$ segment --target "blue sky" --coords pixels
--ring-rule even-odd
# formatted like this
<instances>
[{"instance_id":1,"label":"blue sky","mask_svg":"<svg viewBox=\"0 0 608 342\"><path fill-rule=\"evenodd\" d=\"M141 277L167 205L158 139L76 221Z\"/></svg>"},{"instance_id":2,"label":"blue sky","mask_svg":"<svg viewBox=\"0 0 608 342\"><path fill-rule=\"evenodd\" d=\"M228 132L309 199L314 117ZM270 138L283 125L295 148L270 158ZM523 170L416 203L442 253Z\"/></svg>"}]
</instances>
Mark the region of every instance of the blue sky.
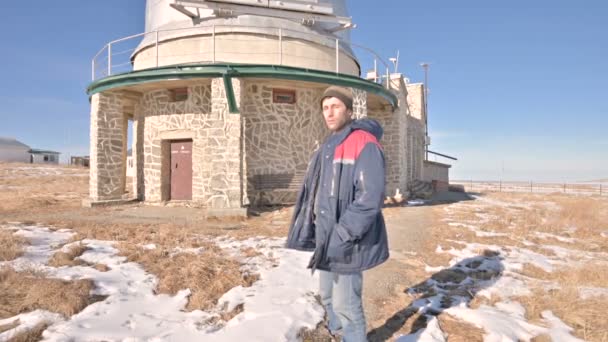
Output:
<instances>
[{"instance_id":1,"label":"blue sky","mask_svg":"<svg viewBox=\"0 0 608 342\"><path fill-rule=\"evenodd\" d=\"M400 51L400 71L416 82L424 80L420 62L431 62L430 72L429 123L433 150L458 157L451 174L452 179L500 179L547 181L569 181L608 178L608 20L608 3L600 0L580 2L557 0L515 1L501 2L482 0L460 1L377 1L349 1L350 12L358 28L352 32L352 41L374 49L387 59ZM107 41L144 31L144 0L75 1L64 0L51 2L3 2L0 6L0 30L3 42L0 57L4 77L0 78L0 136L13 136L33 147L58 150L67 155L88 154L89 124L89 104L85 89L90 81L90 60Z\"/></svg>"}]
</instances>

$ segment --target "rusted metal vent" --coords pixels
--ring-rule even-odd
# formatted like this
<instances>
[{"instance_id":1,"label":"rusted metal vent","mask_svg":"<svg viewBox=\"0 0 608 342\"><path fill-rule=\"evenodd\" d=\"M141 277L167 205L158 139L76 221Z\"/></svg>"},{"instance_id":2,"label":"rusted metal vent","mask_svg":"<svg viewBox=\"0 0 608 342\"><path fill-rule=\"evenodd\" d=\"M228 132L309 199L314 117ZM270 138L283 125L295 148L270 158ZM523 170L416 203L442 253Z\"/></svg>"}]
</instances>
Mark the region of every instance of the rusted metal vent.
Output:
<instances>
[{"instance_id":1,"label":"rusted metal vent","mask_svg":"<svg viewBox=\"0 0 608 342\"><path fill-rule=\"evenodd\" d=\"M257 175L253 176L251 180L255 189L258 190L291 190L298 191L302 183L304 176L305 171L300 171L302 172L279 174L271 174Z\"/></svg>"}]
</instances>

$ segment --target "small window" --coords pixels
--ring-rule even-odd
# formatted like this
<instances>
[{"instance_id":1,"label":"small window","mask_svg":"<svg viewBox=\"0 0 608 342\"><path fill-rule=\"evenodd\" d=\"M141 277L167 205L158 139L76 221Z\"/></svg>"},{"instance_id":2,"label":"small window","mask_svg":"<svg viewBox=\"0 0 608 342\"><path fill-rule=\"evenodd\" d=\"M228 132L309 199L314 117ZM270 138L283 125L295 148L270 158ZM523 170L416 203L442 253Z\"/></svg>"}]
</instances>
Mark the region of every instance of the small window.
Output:
<instances>
[{"instance_id":1,"label":"small window","mask_svg":"<svg viewBox=\"0 0 608 342\"><path fill-rule=\"evenodd\" d=\"M170 89L170 100L173 102L177 102L186 101L188 98L188 89L189 88L185 87L184 88L180 88Z\"/></svg>"},{"instance_id":2,"label":"small window","mask_svg":"<svg viewBox=\"0 0 608 342\"><path fill-rule=\"evenodd\" d=\"M279 89L273 89L273 103L294 104L296 103L296 94L295 90Z\"/></svg>"},{"instance_id":3,"label":"small window","mask_svg":"<svg viewBox=\"0 0 608 342\"><path fill-rule=\"evenodd\" d=\"M49 156L48 155L44 155L43 160L46 162L50 161L49 160Z\"/></svg>"}]
</instances>

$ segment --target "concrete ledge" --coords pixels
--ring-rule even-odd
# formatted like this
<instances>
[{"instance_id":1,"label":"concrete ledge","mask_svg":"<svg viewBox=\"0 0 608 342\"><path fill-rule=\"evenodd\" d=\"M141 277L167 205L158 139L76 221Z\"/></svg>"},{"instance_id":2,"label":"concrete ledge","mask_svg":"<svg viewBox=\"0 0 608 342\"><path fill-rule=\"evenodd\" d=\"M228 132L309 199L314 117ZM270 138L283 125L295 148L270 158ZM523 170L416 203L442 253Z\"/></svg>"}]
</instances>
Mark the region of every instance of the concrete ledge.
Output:
<instances>
[{"instance_id":1,"label":"concrete ledge","mask_svg":"<svg viewBox=\"0 0 608 342\"><path fill-rule=\"evenodd\" d=\"M207 214L207 218L248 218L248 212L247 208L215 208L217 209L211 208L206 209Z\"/></svg>"},{"instance_id":2,"label":"concrete ledge","mask_svg":"<svg viewBox=\"0 0 608 342\"><path fill-rule=\"evenodd\" d=\"M109 206L115 206L133 203L139 201L136 199L128 199L110 200L94 201L90 199L83 199L82 202L82 206L88 208L100 207Z\"/></svg>"}]
</instances>

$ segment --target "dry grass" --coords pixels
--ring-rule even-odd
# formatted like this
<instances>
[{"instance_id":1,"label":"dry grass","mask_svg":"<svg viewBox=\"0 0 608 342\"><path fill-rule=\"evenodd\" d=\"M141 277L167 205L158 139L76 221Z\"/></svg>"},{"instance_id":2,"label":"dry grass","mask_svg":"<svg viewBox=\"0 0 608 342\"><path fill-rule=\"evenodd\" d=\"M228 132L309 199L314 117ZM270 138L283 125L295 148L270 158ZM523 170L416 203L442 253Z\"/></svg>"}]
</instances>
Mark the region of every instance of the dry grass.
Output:
<instances>
[{"instance_id":1,"label":"dry grass","mask_svg":"<svg viewBox=\"0 0 608 342\"><path fill-rule=\"evenodd\" d=\"M23 247L26 243L26 240L18 236L14 235L13 231L8 230L0 228L0 261L8 261L13 260L17 258L22 255L23 251Z\"/></svg>"},{"instance_id":2,"label":"dry grass","mask_svg":"<svg viewBox=\"0 0 608 342\"><path fill-rule=\"evenodd\" d=\"M49 207L76 207L80 205L80 201L87 192L88 177L84 176L89 170L66 166L55 166L26 164L0 163L0 188L5 187L0 193L0 216L11 214L18 211L44 210ZM54 171L49 175L45 175L45 169L60 169L64 175L53 175Z\"/></svg>"},{"instance_id":3,"label":"dry grass","mask_svg":"<svg viewBox=\"0 0 608 342\"><path fill-rule=\"evenodd\" d=\"M95 300L89 294L93 287L93 282L89 280L65 281L57 279L48 279L44 277L46 275L35 272L18 272L6 267L0 270L0 305L0 319L12 317L18 314L32 311L37 309L41 309L62 314L67 318L79 312Z\"/></svg>"},{"instance_id":4,"label":"dry grass","mask_svg":"<svg viewBox=\"0 0 608 342\"><path fill-rule=\"evenodd\" d=\"M582 287L608 287L608 264L604 263L590 262L583 266L571 267L561 267L551 272L547 272L539 268L529 264L524 265L524 268L521 273L527 276L542 280L552 281L568 285Z\"/></svg>"},{"instance_id":5,"label":"dry grass","mask_svg":"<svg viewBox=\"0 0 608 342\"><path fill-rule=\"evenodd\" d=\"M539 288L534 289L532 296L521 297L516 299L526 308L526 317L533 322L540 322L542 311L549 310L563 321L574 329L574 334L579 337L587 341L608 341L608 316L605 315L605 309L608 305L608 297L601 297L585 299L581 299L579 293L577 286L572 286L562 285L561 289L547 290Z\"/></svg>"},{"instance_id":6,"label":"dry grass","mask_svg":"<svg viewBox=\"0 0 608 342\"><path fill-rule=\"evenodd\" d=\"M194 254L182 253L171 256L171 250L165 247L149 250L145 250L132 244L124 243L119 246L121 253L127 257L129 261L141 264L147 272L154 274L159 280L157 292L175 295L179 290L190 289L191 293L186 309L190 311L198 309L205 310L210 309L217 304L217 300L225 293L232 288L238 286L248 287L258 280L257 276L241 272L241 264L225 255L219 248L210 243L201 244L204 249L201 254Z\"/></svg>"},{"instance_id":7,"label":"dry grass","mask_svg":"<svg viewBox=\"0 0 608 342\"><path fill-rule=\"evenodd\" d=\"M534 194L493 193L488 195L491 199L501 201L503 205L486 205L481 208L475 201L462 204L459 210L450 215L454 221L465 222L477 226L480 231L490 231L509 234L504 237L477 237L464 227L449 226L445 223L438 223L433 244L437 241L447 250L447 245L443 242L447 239L524 248L551 257L558 257L554 252L543 247L547 245L558 246L572 251L576 262L558 268L551 272L547 272L530 264L525 264L521 274L531 278L550 282L556 289L548 290L542 286L535 287L532 295L515 299L527 309L527 316L533 323L542 324L541 311L550 310L566 324L573 327L575 336L590 341L608 341L608 320L602 310L608 303L608 297L599 297L582 299L579 290L583 287L608 288L608 260L600 259L596 260L583 258L581 253L592 252L606 252L608 248L608 239L600 237L608 228L608 200L602 198L570 196L559 194L544 195ZM489 299L477 297L468 304L473 308L483 304L492 305L502 299L497 297ZM551 340L546 336L539 336L534 339L539 342ZM537 246L529 246L523 241L533 242ZM440 216L444 212L437 211Z\"/></svg>"},{"instance_id":8,"label":"dry grass","mask_svg":"<svg viewBox=\"0 0 608 342\"><path fill-rule=\"evenodd\" d=\"M172 222L171 218L151 223L143 223L135 219L128 219L128 223L120 222L114 217L130 206L87 209L80 208L80 199L86 197L87 189L87 177L82 177L73 182L70 177L69 187L65 177L55 176L45 176L43 181L39 182L35 177L22 177L10 180L10 184L18 186L19 190L10 195L20 198L17 202L9 207L0 207L0 213L5 212L11 220L23 221L36 213L35 219L41 225L72 229L77 233L72 239L73 243L84 239L95 239L119 242L121 254L127 256L130 261L141 263L146 270L159 278L158 292L172 294L180 290L188 288L192 291L187 310L211 308L222 294L231 288L239 285L248 286L258 279L255 275L243 274L240 270L241 264L223 254L219 248L201 241L201 236L211 237L223 235L229 235L240 238L262 235L285 235L287 228L276 223L291 213L287 210L264 214L257 217L252 225L241 220L234 220L230 222L217 220L188 222L184 224ZM81 245L77 245L67 253L57 252L49 263L53 266L68 266L80 264L77 258L86 249ZM200 255L190 254L169 255L176 248L196 248L205 246L205 252ZM80 195L75 199L65 197L55 201L53 196L64 191ZM136 246L154 243L158 249L146 251ZM96 269L107 271L108 267L104 265L93 265ZM255 251L251 250L244 254L250 257L256 256ZM70 213L69 215L55 215L63 212Z\"/></svg>"},{"instance_id":9,"label":"dry grass","mask_svg":"<svg viewBox=\"0 0 608 342\"><path fill-rule=\"evenodd\" d=\"M95 269L101 272L106 272L110 270L110 269L107 265L103 264L96 264L92 266Z\"/></svg>"},{"instance_id":10,"label":"dry grass","mask_svg":"<svg viewBox=\"0 0 608 342\"><path fill-rule=\"evenodd\" d=\"M242 304L237 305L232 311L227 311L227 302L226 304L220 313L204 322L205 325L209 325L222 326L236 316L244 311L244 305Z\"/></svg>"},{"instance_id":11,"label":"dry grass","mask_svg":"<svg viewBox=\"0 0 608 342\"><path fill-rule=\"evenodd\" d=\"M528 276L543 280L551 281L558 285L558 289L547 290L543 288L536 288L531 296L518 299L526 307L528 319L538 320L542 311L549 310L569 325L575 329L576 335L588 341L608 341L608 318L603 311L608 304L608 296L604 296L582 299L580 289L586 287L598 287L608 288L608 268L605 264L589 263L588 265L576 267L563 267L553 272L547 272L526 264L522 273Z\"/></svg>"},{"instance_id":12,"label":"dry grass","mask_svg":"<svg viewBox=\"0 0 608 342\"><path fill-rule=\"evenodd\" d=\"M241 255L245 257L246 258L251 258L256 257L264 255L263 254L259 252L259 251L252 247L241 248Z\"/></svg>"},{"instance_id":13,"label":"dry grass","mask_svg":"<svg viewBox=\"0 0 608 342\"><path fill-rule=\"evenodd\" d=\"M18 319L15 321L5 325L0 325L0 333L10 330L20 325L20 323Z\"/></svg>"},{"instance_id":14,"label":"dry grass","mask_svg":"<svg viewBox=\"0 0 608 342\"><path fill-rule=\"evenodd\" d=\"M474 326L457 320L449 315L443 314L438 316L440 328L445 333L447 342L474 342L478 341L480 342L484 341L483 336L485 332L481 329Z\"/></svg>"},{"instance_id":15,"label":"dry grass","mask_svg":"<svg viewBox=\"0 0 608 342\"><path fill-rule=\"evenodd\" d=\"M286 236L292 208L266 212L248 220L196 220L179 223L168 219L145 223L137 218L119 221L121 212L138 205L107 208L80 209L80 200L88 194L88 177L49 176L37 177L12 173L10 177L5 177L15 165L0 164L0 220L15 221L35 220L42 225L74 229L77 233L73 242L87 238L120 242L119 249L128 259L142 264L145 269L159 278L158 292L172 294L187 287L192 290L187 310L212 308L221 295L234 286L249 286L258 278L241 272L241 263L228 257L216 246L199 238L226 235L239 239L260 236ZM438 219L430 231L431 236L417 258L423 265L446 266L452 257L444 253L434 253L439 243L444 250L464 248L461 244L449 240L484 243L525 248L547 255L553 253L540 247L525 246L524 241L561 246L565 248L599 252L608 250L608 238L599 238L599 234L608 230L608 199L560 195L518 194L495 193L487 196L507 204L475 208L476 201L462 202L463 208L452 215L460 222L480 222L480 215L489 218L488 223L478 224L480 230L507 233L506 237L482 238L465 228L449 226ZM527 265L521 273L537 279L551 281L561 285L561 290L548 293L538 288L531 297L519 298L527 308L530 319L538 320L541 310L551 310L567 324L575 328L577 336L593 341L608 341L604 328L608 325L595 310L608 304L605 298L595 298L584 301L579 298L575 285L608 287L605 268L600 264L578 264L574 267L559 269L551 274ZM390 315L396 312L393 324L402 324L399 333L410 333L420 321L410 313L399 314L399 310L408 306L412 299L402 294L385 304ZM440 322L450 341L476 340L479 332L467 325L440 314ZM42 299L25 301L25 295L20 300L16 293L4 292L4 287L0 287L0 317L11 315L20 308L44 304ZM36 289L49 288L39 276L18 275L25 284L17 292L27 294L30 289L25 285L29 282L37 282ZM49 294L56 302L67 301L58 297L63 293L76 298L80 290L64 287ZM171 254L176 247L189 248L205 247L202 254ZM57 265L71 264L79 253L71 251L65 255L57 256ZM574 243L568 243L548 237L537 237L535 231L578 240ZM0 230L0 256L9 249L4 246L21 246L23 241L4 242ZM302 337L322 340L328 337L321 325L316 331ZM423 279L429 276L421 271L420 266L410 272L413 279ZM486 300L475 298L469 305L491 304L497 302L497 298ZM259 252L246 248L240 251L244 257L258 257ZM238 314L238 307L236 311L221 313L219 319L226 321ZM137 246L152 243L158 247L153 250L144 250ZM445 214L442 206L437 206L436 217L441 219ZM86 173L88 170L67 168L66 173ZM94 265L101 270L108 270L106 265ZM14 298L14 304L7 305L9 300L4 298ZM543 342L545 337L537 337L534 341ZM391 208L386 211L399 210L403 208ZM66 314L77 309L65 310Z\"/></svg>"},{"instance_id":16,"label":"dry grass","mask_svg":"<svg viewBox=\"0 0 608 342\"><path fill-rule=\"evenodd\" d=\"M59 251L54 253L48 263L49 266L57 267L66 266L75 266L87 264L85 262L76 258L82 255L88 248L84 245L81 242L70 247L70 249L66 252Z\"/></svg>"}]
</instances>

